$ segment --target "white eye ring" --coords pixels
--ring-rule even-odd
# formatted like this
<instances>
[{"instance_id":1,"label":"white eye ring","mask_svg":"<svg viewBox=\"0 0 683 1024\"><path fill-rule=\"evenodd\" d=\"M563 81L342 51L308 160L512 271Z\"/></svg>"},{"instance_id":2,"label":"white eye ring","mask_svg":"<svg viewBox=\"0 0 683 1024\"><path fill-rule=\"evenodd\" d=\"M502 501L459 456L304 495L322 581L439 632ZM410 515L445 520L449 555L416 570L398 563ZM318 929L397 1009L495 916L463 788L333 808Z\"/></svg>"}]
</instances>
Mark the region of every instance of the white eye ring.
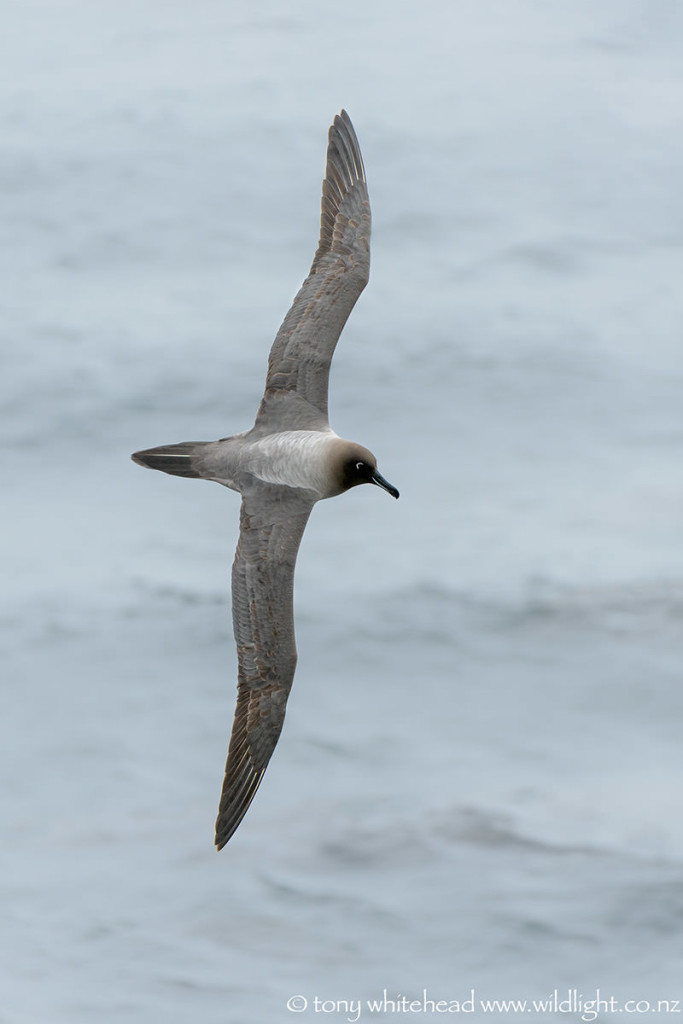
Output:
<instances>
[{"instance_id":1,"label":"white eye ring","mask_svg":"<svg viewBox=\"0 0 683 1024\"><path fill-rule=\"evenodd\" d=\"M355 467L356 469L357 470L361 470L359 469L363 468L364 464L361 460L360 462L357 462Z\"/></svg>"}]
</instances>

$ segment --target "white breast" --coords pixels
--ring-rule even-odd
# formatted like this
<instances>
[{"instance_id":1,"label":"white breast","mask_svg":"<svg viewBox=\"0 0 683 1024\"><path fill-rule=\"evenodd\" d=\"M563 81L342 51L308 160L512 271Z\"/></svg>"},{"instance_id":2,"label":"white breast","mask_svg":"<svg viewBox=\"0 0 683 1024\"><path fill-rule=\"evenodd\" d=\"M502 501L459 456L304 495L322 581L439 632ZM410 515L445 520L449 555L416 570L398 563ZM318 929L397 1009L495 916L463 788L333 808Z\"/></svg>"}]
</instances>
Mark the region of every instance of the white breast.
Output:
<instances>
[{"instance_id":1,"label":"white breast","mask_svg":"<svg viewBox=\"0 0 683 1024\"><path fill-rule=\"evenodd\" d=\"M338 437L332 430L324 431L285 431L262 438L249 445L243 456L243 465L246 470L265 482L312 490L321 497L327 492L331 469L330 461L331 449Z\"/></svg>"}]
</instances>

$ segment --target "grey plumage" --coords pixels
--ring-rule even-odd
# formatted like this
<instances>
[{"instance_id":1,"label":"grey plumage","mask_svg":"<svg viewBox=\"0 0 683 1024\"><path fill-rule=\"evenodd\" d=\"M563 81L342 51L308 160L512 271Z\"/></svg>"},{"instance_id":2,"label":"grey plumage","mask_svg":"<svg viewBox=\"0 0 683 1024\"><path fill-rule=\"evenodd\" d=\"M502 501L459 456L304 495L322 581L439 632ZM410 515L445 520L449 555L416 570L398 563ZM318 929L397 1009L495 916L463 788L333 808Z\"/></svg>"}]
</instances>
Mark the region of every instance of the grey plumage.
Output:
<instances>
[{"instance_id":1,"label":"grey plumage","mask_svg":"<svg viewBox=\"0 0 683 1024\"><path fill-rule=\"evenodd\" d=\"M330 364L339 337L349 315L369 279L371 216L364 167L357 139L349 117L343 110L330 127L326 169L321 206L321 228L319 244L309 274L277 334L270 352L265 392L256 418L255 431L270 431L273 419L277 420L278 429L320 429L327 426L328 388Z\"/></svg>"},{"instance_id":2,"label":"grey plumage","mask_svg":"<svg viewBox=\"0 0 683 1024\"><path fill-rule=\"evenodd\" d=\"M301 539L314 503L307 495L292 488L255 484L243 494L240 516L240 536L232 571L233 625L238 657L238 697L216 827L216 842L220 849L230 837L246 812L264 773L280 734L297 661L293 613L293 587L295 563Z\"/></svg>"},{"instance_id":3,"label":"grey plumage","mask_svg":"<svg viewBox=\"0 0 683 1024\"><path fill-rule=\"evenodd\" d=\"M232 571L233 626L238 656L238 697L216 827L216 846L221 849L236 830L255 795L280 734L297 661L293 615L293 584L296 556L314 502L367 482L379 485L398 498L398 491L379 474L374 456L366 448L338 437L328 426L327 403L330 362L344 324L368 280L371 218L364 168L357 139L348 115L343 110L330 128L321 209L320 241L310 271L274 340L269 359L265 391L252 430L214 442L187 442L143 450L131 456L139 464L175 475L214 480L241 493L240 535Z\"/></svg>"}]
</instances>

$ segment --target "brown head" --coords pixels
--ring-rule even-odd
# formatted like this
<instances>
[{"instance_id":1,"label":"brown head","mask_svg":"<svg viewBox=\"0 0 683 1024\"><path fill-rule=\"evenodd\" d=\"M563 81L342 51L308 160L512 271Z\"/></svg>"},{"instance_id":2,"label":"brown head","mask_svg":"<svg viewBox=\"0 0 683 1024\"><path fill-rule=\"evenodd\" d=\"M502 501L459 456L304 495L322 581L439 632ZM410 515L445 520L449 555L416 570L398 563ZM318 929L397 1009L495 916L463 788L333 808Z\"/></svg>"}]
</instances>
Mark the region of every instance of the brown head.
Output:
<instances>
[{"instance_id":1,"label":"brown head","mask_svg":"<svg viewBox=\"0 0 683 1024\"><path fill-rule=\"evenodd\" d=\"M375 456L367 449L357 443L335 438L334 459L330 488L325 497L338 495L351 488L364 483L372 483L384 489L395 498L399 498L399 491L379 473Z\"/></svg>"}]
</instances>

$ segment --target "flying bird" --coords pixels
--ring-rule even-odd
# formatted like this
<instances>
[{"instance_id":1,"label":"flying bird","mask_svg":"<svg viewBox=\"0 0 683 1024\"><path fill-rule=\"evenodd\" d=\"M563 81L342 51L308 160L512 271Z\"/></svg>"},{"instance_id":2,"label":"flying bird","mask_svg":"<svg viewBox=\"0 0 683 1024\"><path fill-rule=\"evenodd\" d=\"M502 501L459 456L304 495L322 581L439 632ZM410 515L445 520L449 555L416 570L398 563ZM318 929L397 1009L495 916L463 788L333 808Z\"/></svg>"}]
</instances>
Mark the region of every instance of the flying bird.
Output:
<instances>
[{"instance_id":1,"label":"flying bird","mask_svg":"<svg viewBox=\"0 0 683 1024\"><path fill-rule=\"evenodd\" d=\"M342 329L369 277L371 217L364 167L357 138L348 114L343 109L329 129L326 170L322 191L320 239L311 268L275 338L269 357L265 391L251 430L212 442L182 442L139 451L131 456L137 464L178 476L211 480L241 493L240 534L232 570L233 625L238 657L238 696L216 826L215 843L220 851L235 832L251 804L279 738L297 661L293 611L293 580L299 545L314 503L365 483L376 484L397 499L400 492L379 473L375 456L360 444L340 438L328 425L328 382L331 359Z\"/></svg>"}]
</instances>

